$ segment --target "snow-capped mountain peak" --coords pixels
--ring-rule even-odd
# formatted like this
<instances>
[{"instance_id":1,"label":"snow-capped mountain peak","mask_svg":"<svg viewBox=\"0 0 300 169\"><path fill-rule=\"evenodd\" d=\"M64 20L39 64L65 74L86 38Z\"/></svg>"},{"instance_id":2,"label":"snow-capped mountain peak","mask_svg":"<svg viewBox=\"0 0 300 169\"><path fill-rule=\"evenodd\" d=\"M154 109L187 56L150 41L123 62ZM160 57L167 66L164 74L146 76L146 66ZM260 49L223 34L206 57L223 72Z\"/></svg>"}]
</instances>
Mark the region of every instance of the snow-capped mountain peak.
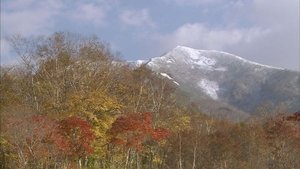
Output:
<instances>
[{"instance_id":1,"label":"snow-capped mountain peak","mask_svg":"<svg viewBox=\"0 0 300 169\"><path fill-rule=\"evenodd\" d=\"M200 68L209 70L213 70L215 67L213 66L217 63L216 59L208 57L199 50L197 50L190 48L182 46L178 46L172 50L165 55L160 57L152 58L148 64L153 66L154 67L159 62L165 62L168 64L174 64L183 63L187 65L189 65L193 68L197 67Z\"/></svg>"},{"instance_id":2,"label":"snow-capped mountain peak","mask_svg":"<svg viewBox=\"0 0 300 169\"><path fill-rule=\"evenodd\" d=\"M257 63L232 54L221 51L211 50L202 50L194 49L189 47L181 46L177 46L169 52L164 55L160 57L151 58L148 62L144 61L142 62L147 64L154 69L161 63L165 63L167 67L174 64L187 65L193 69L201 69L205 71L227 71L233 65L243 65L247 67L252 67L255 71L263 69L272 69L283 70L285 69L270 66ZM137 62L137 64L139 63L141 62Z\"/></svg>"},{"instance_id":3,"label":"snow-capped mountain peak","mask_svg":"<svg viewBox=\"0 0 300 169\"><path fill-rule=\"evenodd\" d=\"M269 101L275 104L281 103L285 103L296 110L300 108L298 101L300 99L299 88L300 84L299 77L299 72L295 72L284 69L274 67L253 62L232 54L220 51L210 50L200 50L182 46L178 46L167 53L159 57L154 57L147 61L141 61L135 62L139 65L144 64L164 78L168 79L174 83L181 89L195 98L209 98L213 100L231 105L239 109L247 112L252 111L260 104L264 102ZM277 90L283 90L280 92Z\"/></svg>"},{"instance_id":4,"label":"snow-capped mountain peak","mask_svg":"<svg viewBox=\"0 0 300 169\"><path fill-rule=\"evenodd\" d=\"M212 58L211 56L220 55L227 58L227 59L231 59L238 60L247 64L251 64L259 66L266 68L270 68L283 70L283 68L270 66L268 65L262 64L248 60L233 54L228 53L223 51L211 50L200 50L184 46L177 46L170 52L166 55L171 54L175 55L175 56L179 54L186 57L189 57L194 60L198 60L197 64L198 63L200 65L212 65L216 64L216 61L213 56Z\"/></svg>"}]
</instances>

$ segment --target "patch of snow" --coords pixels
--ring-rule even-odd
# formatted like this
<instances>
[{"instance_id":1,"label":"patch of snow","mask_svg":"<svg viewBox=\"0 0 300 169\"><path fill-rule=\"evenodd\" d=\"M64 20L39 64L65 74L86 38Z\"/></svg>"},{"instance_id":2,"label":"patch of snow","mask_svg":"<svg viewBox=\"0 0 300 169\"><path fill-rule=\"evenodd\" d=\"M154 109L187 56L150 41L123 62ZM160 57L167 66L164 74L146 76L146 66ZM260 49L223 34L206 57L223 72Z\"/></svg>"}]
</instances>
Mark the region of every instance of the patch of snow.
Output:
<instances>
[{"instance_id":1,"label":"patch of snow","mask_svg":"<svg viewBox=\"0 0 300 169\"><path fill-rule=\"evenodd\" d=\"M197 65L202 66L212 66L216 64L216 60L212 58L209 58L203 55L200 50L193 49L188 47L181 46L177 46L175 49L175 51L185 52L183 53L190 58L190 62Z\"/></svg>"},{"instance_id":2,"label":"patch of snow","mask_svg":"<svg viewBox=\"0 0 300 169\"><path fill-rule=\"evenodd\" d=\"M161 73L159 74L169 79L170 80L174 81L172 82L174 83L179 86L180 86L178 82L177 82L167 74L165 73Z\"/></svg>"},{"instance_id":3,"label":"patch of snow","mask_svg":"<svg viewBox=\"0 0 300 169\"><path fill-rule=\"evenodd\" d=\"M153 58L146 64L151 67L151 69L155 71L155 70L159 70L160 66L159 64L156 64L156 60L159 60L157 58Z\"/></svg>"},{"instance_id":4,"label":"patch of snow","mask_svg":"<svg viewBox=\"0 0 300 169\"><path fill-rule=\"evenodd\" d=\"M213 99L215 100L219 99L218 98L217 92L219 91L219 87L218 83L214 82L215 81L210 81L206 79L202 79L201 81L196 84L202 89L203 93L204 92Z\"/></svg>"},{"instance_id":5,"label":"patch of snow","mask_svg":"<svg viewBox=\"0 0 300 169\"><path fill-rule=\"evenodd\" d=\"M164 73L160 73L161 75L171 80L173 80L173 78L171 78L168 74Z\"/></svg>"},{"instance_id":6,"label":"patch of snow","mask_svg":"<svg viewBox=\"0 0 300 169\"><path fill-rule=\"evenodd\" d=\"M209 65L211 66L216 64L216 62L214 59L205 57L204 58L203 53L216 53L223 54L229 56L230 56L233 58L235 58L245 63L247 63L259 66L266 68L270 68L275 69L284 70L284 68L270 66L247 60L243 58L226 52L213 50L199 50L183 46L178 46L174 49L183 51L187 54L193 59L195 60L200 59L200 61L196 62L196 64L203 65Z\"/></svg>"},{"instance_id":7,"label":"patch of snow","mask_svg":"<svg viewBox=\"0 0 300 169\"><path fill-rule=\"evenodd\" d=\"M174 63L176 61L172 58L170 57L166 57L168 58L165 58L167 63Z\"/></svg>"},{"instance_id":8,"label":"patch of snow","mask_svg":"<svg viewBox=\"0 0 300 169\"><path fill-rule=\"evenodd\" d=\"M174 83L179 86L181 85L177 82L175 81L174 81L172 82Z\"/></svg>"},{"instance_id":9,"label":"patch of snow","mask_svg":"<svg viewBox=\"0 0 300 169\"><path fill-rule=\"evenodd\" d=\"M199 51L188 47L181 46L177 46L175 49L175 50L179 50L185 52L189 57L193 59L198 59L199 57L199 53L200 55Z\"/></svg>"},{"instance_id":10,"label":"patch of snow","mask_svg":"<svg viewBox=\"0 0 300 169\"><path fill-rule=\"evenodd\" d=\"M138 60L134 61L127 61L127 65L132 66L130 67L136 68L140 67L144 64L148 64L146 63L150 61L148 60ZM116 62L118 62L117 60Z\"/></svg>"},{"instance_id":11,"label":"patch of snow","mask_svg":"<svg viewBox=\"0 0 300 169\"><path fill-rule=\"evenodd\" d=\"M126 63L125 62L120 62L120 61L112 61L111 63L112 63L113 66L123 66L123 65L126 65ZM97 64L97 62L90 63L89 66L97 66L95 64ZM78 62L79 64L80 62ZM94 64L94 65L93 65Z\"/></svg>"},{"instance_id":12,"label":"patch of snow","mask_svg":"<svg viewBox=\"0 0 300 169\"><path fill-rule=\"evenodd\" d=\"M204 66L212 66L216 64L216 60L211 58L208 58L204 56L200 55L201 56L197 59L193 59L192 62L197 65Z\"/></svg>"},{"instance_id":13,"label":"patch of snow","mask_svg":"<svg viewBox=\"0 0 300 169\"><path fill-rule=\"evenodd\" d=\"M178 46L165 55L161 57L157 58L153 58L154 63L155 61L167 63L176 63L174 62L183 63L189 65L191 65L191 69L198 68L205 70L213 71L214 69L214 67L212 66L216 65L217 61L213 58L208 57L203 53L199 50L194 49L187 47L182 46Z\"/></svg>"},{"instance_id":14,"label":"patch of snow","mask_svg":"<svg viewBox=\"0 0 300 169\"><path fill-rule=\"evenodd\" d=\"M235 55L231 55L234 57L246 63L255 65L267 68L275 69L284 70L284 68L275 67L267 65L261 64L256 62L250 61Z\"/></svg>"},{"instance_id":15,"label":"patch of snow","mask_svg":"<svg viewBox=\"0 0 300 169\"><path fill-rule=\"evenodd\" d=\"M268 65L262 64L252 61L250 61L236 55L221 51L211 50L198 50L201 52L209 52L222 54L228 56L229 56L238 60L242 61L242 62L254 65L260 66L264 68L268 68L282 70L286 70L283 68L270 66Z\"/></svg>"},{"instance_id":16,"label":"patch of snow","mask_svg":"<svg viewBox=\"0 0 300 169\"><path fill-rule=\"evenodd\" d=\"M199 68L205 70L214 71L212 70L221 71L225 71L228 69L224 68L216 68L217 60L215 57L226 57L241 61L242 62L253 65L261 67L262 69L267 68L275 69L280 70L286 70L283 68L275 67L258 63L251 61L247 60L243 58L226 52L213 50L201 50L195 49L188 47L182 46L178 46L163 56L154 58L152 58L149 64L151 66L149 67L154 66L151 62L164 63L176 63L174 62L189 64L187 65L195 66L195 68Z\"/></svg>"},{"instance_id":17,"label":"patch of snow","mask_svg":"<svg viewBox=\"0 0 300 169\"><path fill-rule=\"evenodd\" d=\"M136 62L136 66L139 67L147 62L147 60L137 60Z\"/></svg>"}]
</instances>

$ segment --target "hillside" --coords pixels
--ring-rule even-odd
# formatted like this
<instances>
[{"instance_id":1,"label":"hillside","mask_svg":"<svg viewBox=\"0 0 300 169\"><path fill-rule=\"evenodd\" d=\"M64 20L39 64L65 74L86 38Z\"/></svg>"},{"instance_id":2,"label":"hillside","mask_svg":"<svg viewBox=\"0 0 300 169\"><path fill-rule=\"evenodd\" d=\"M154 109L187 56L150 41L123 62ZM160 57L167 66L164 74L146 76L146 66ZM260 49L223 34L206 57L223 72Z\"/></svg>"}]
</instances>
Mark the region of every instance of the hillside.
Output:
<instances>
[{"instance_id":1,"label":"hillside","mask_svg":"<svg viewBox=\"0 0 300 169\"><path fill-rule=\"evenodd\" d=\"M154 57L147 61L136 61L137 66L144 64L154 71L159 73L162 76L173 81L174 85L189 95L191 99L190 102L197 102L200 109L202 109L206 112L213 110L217 115L228 116L228 112L235 112L232 116L241 116L238 118L243 118L255 113L258 107L262 107L265 104L272 105L274 110L278 106L284 107L288 112L294 112L300 109L300 97L299 88L300 84L299 77L299 72L289 70L256 63L228 53L210 50L198 50L182 46L178 46L169 52L159 57Z\"/></svg>"}]
</instances>

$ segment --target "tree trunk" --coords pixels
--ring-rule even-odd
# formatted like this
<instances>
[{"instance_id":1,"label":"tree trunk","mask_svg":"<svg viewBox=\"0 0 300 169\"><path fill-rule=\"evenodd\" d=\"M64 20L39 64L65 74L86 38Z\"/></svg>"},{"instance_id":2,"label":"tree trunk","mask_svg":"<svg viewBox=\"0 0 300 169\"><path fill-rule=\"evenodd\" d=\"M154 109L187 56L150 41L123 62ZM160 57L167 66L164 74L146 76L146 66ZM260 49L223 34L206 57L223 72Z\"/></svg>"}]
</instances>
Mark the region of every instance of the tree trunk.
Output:
<instances>
[{"instance_id":1,"label":"tree trunk","mask_svg":"<svg viewBox=\"0 0 300 169\"><path fill-rule=\"evenodd\" d=\"M181 134L179 134L179 169L182 169L182 141Z\"/></svg>"},{"instance_id":2,"label":"tree trunk","mask_svg":"<svg viewBox=\"0 0 300 169\"><path fill-rule=\"evenodd\" d=\"M137 151L136 154L136 165L137 169L140 169L139 157L139 153Z\"/></svg>"},{"instance_id":3,"label":"tree trunk","mask_svg":"<svg viewBox=\"0 0 300 169\"><path fill-rule=\"evenodd\" d=\"M87 168L88 163L88 159L86 155L84 163L84 167Z\"/></svg>"},{"instance_id":4,"label":"tree trunk","mask_svg":"<svg viewBox=\"0 0 300 169\"><path fill-rule=\"evenodd\" d=\"M82 163L81 158L79 158L78 163L78 168L81 169L82 169Z\"/></svg>"},{"instance_id":5,"label":"tree trunk","mask_svg":"<svg viewBox=\"0 0 300 169\"><path fill-rule=\"evenodd\" d=\"M125 169L129 168L128 167L129 160L130 156L130 147L127 151L126 156Z\"/></svg>"},{"instance_id":6,"label":"tree trunk","mask_svg":"<svg viewBox=\"0 0 300 169\"><path fill-rule=\"evenodd\" d=\"M197 146L197 142L195 146L194 145L193 154L193 162L192 169L195 169L196 165L196 158Z\"/></svg>"}]
</instances>

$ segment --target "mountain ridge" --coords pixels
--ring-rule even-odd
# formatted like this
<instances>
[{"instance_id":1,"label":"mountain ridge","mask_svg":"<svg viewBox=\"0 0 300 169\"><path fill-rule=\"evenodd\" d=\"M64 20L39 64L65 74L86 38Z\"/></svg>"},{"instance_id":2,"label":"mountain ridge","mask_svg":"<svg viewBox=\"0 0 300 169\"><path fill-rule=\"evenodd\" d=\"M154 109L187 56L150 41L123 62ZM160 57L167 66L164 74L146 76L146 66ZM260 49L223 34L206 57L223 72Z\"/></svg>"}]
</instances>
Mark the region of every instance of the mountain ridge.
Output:
<instances>
[{"instance_id":1,"label":"mountain ridge","mask_svg":"<svg viewBox=\"0 0 300 169\"><path fill-rule=\"evenodd\" d=\"M281 104L287 105L289 111L296 111L300 109L300 99L299 88L300 84L299 77L299 72L249 61L241 57L225 52L213 50L200 50L178 45L174 49L159 57L155 57L148 60L139 60L136 66L145 65L155 72L159 73L163 77L168 79L174 83L179 88L189 94L193 101L197 100L200 102L206 99L209 99L215 102L221 102L229 105L249 114L252 114L259 105L269 101L275 106ZM200 104L200 108L206 106Z\"/></svg>"}]
</instances>

